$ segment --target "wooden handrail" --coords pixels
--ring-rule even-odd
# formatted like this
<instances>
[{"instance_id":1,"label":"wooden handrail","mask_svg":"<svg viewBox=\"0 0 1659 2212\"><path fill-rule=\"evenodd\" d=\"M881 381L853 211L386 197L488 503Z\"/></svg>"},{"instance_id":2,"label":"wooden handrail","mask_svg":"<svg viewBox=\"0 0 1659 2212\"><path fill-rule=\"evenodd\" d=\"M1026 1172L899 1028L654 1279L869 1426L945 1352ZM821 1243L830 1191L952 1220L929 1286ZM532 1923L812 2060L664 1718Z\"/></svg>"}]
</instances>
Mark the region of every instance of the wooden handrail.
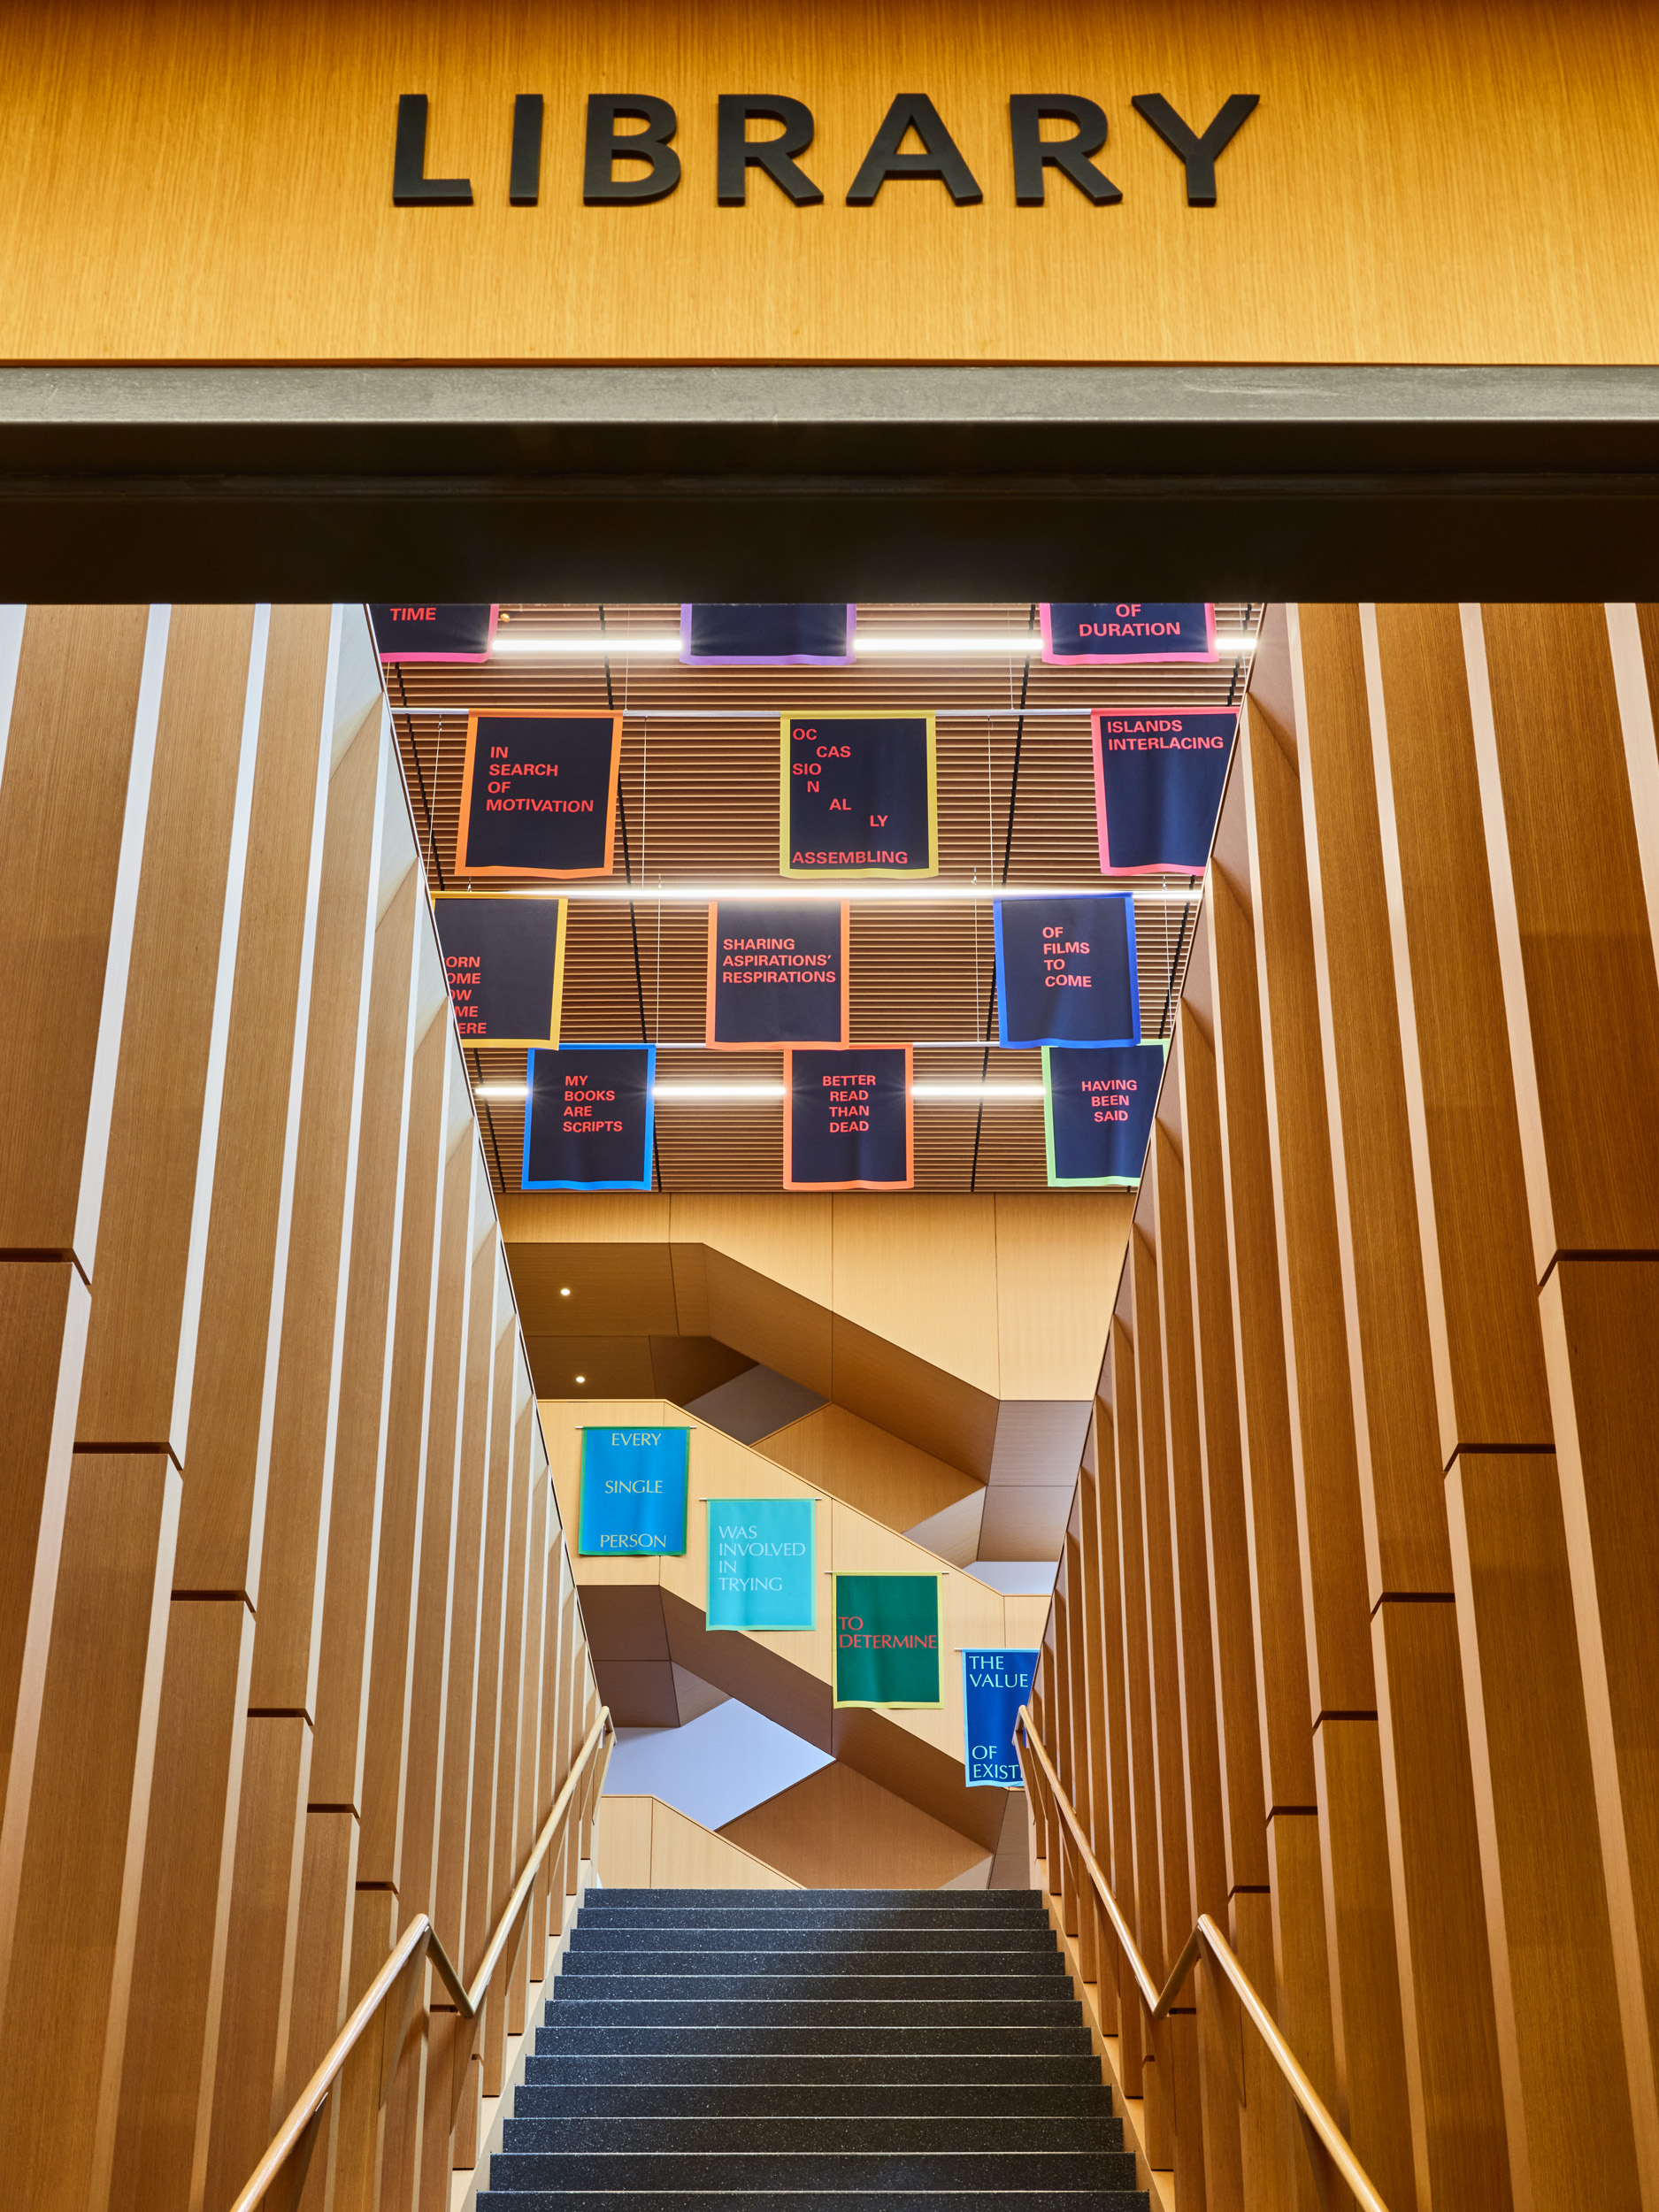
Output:
<instances>
[{"instance_id":1,"label":"wooden handrail","mask_svg":"<svg viewBox=\"0 0 1659 2212\"><path fill-rule=\"evenodd\" d=\"M354 2048L401 1982L411 1993L423 1961L430 1962L465 2020L474 2020L482 2008L490 1983L553 1841L565 1823L602 1744L605 1748L595 1778L595 1798L602 1787L614 1731L608 1707L603 1707L531 1851L525 1868L498 1921L471 1988L464 1985L426 1913L415 1916L345 2023L231 2208L231 2212L249 2212L264 2200L298 2152L305 2162L327 2101ZM382 2070L381 2099L390 2085L390 2067Z\"/></svg>"},{"instance_id":2,"label":"wooden handrail","mask_svg":"<svg viewBox=\"0 0 1659 2212\"><path fill-rule=\"evenodd\" d=\"M1304 2124L1319 2140L1363 2212L1388 2212L1386 2205L1283 2037L1221 1931L1208 1914L1201 1914L1160 1991L1155 1985L1126 1921L1085 1835L1079 1819L1033 1724L1028 1707L1019 1708L1013 1740L1030 1793L1031 1778L1025 1761L1028 1749L1033 1755L1044 1785L1043 1799L1056 1810L1120 1942L1145 2009L1155 2025L1165 2016L1202 1951L1231 1985L1294 2099Z\"/></svg>"}]
</instances>

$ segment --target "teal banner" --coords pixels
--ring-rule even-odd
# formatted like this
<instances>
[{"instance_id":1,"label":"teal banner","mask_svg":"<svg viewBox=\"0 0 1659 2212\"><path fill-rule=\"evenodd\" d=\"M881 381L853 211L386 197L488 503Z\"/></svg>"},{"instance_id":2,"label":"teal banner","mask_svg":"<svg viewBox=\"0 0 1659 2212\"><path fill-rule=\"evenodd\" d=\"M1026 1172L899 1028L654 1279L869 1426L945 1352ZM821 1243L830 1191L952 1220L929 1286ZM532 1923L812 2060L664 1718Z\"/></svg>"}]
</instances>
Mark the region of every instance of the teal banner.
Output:
<instances>
[{"instance_id":1,"label":"teal banner","mask_svg":"<svg viewBox=\"0 0 1659 2212\"><path fill-rule=\"evenodd\" d=\"M710 1630L810 1631L816 1627L815 1502L811 1499L708 1499L708 1581L705 1624Z\"/></svg>"},{"instance_id":2,"label":"teal banner","mask_svg":"<svg viewBox=\"0 0 1659 2212\"><path fill-rule=\"evenodd\" d=\"M939 1580L937 1575L837 1574L835 1579L834 1706L938 1707L941 1702L940 1684Z\"/></svg>"}]
</instances>

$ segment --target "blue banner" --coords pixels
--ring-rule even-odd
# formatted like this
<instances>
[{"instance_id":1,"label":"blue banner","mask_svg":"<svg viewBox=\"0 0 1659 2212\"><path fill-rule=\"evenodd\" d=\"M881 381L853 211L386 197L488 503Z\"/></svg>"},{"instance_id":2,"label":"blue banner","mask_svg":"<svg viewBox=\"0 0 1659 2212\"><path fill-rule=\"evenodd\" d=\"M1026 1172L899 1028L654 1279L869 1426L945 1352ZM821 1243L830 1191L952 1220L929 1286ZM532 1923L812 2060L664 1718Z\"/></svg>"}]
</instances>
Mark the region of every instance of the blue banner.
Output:
<instances>
[{"instance_id":1,"label":"blue banner","mask_svg":"<svg viewBox=\"0 0 1659 2212\"><path fill-rule=\"evenodd\" d=\"M1162 662L1214 662L1217 658L1213 603L1067 603L1040 605L1044 663L1079 665L1118 665Z\"/></svg>"},{"instance_id":2,"label":"blue banner","mask_svg":"<svg viewBox=\"0 0 1659 2212\"><path fill-rule=\"evenodd\" d=\"M472 713L468 718L455 861L457 877L557 878L609 875L612 865L622 717L526 710L512 713Z\"/></svg>"},{"instance_id":3,"label":"blue banner","mask_svg":"<svg viewBox=\"0 0 1659 2212\"><path fill-rule=\"evenodd\" d=\"M603 1044L530 1050L521 1185L527 1189L651 1190L653 1162L655 1046Z\"/></svg>"},{"instance_id":4,"label":"blue banner","mask_svg":"<svg viewBox=\"0 0 1659 2212\"><path fill-rule=\"evenodd\" d=\"M1165 1063L1166 1040L1135 1045L1089 1048L1043 1048L1044 1112L1048 1180L1051 1187L1133 1187L1139 1182Z\"/></svg>"},{"instance_id":5,"label":"blue banner","mask_svg":"<svg viewBox=\"0 0 1659 2212\"><path fill-rule=\"evenodd\" d=\"M578 1552L583 1555L682 1555L686 1550L689 1429L683 1427L623 1429L583 1428Z\"/></svg>"},{"instance_id":6,"label":"blue banner","mask_svg":"<svg viewBox=\"0 0 1659 2212\"><path fill-rule=\"evenodd\" d=\"M780 872L786 877L890 876L930 878L938 872L935 722L933 714L868 715L836 712L782 717L780 768Z\"/></svg>"},{"instance_id":7,"label":"blue banner","mask_svg":"<svg viewBox=\"0 0 1659 2212\"><path fill-rule=\"evenodd\" d=\"M720 666L850 665L853 660L856 605L838 603L717 603L681 604L680 662L687 665Z\"/></svg>"},{"instance_id":8,"label":"blue banner","mask_svg":"<svg viewBox=\"0 0 1659 2212\"><path fill-rule=\"evenodd\" d=\"M1102 710L1092 715L1099 856L1102 872L1200 872L1207 866L1238 721L1237 708L1203 710Z\"/></svg>"},{"instance_id":9,"label":"blue banner","mask_svg":"<svg viewBox=\"0 0 1659 2212\"><path fill-rule=\"evenodd\" d=\"M708 1506L708 1579L705 1624L710 1630L810 1631L816 1628L815 1502L811 1499L710 1498Z\"/></svg>"},{"instance_id":10,"label":"blue banner","mask_svg":"<svg viewBox=\"0 0 1659 2212\"><path fill-rule=\"evenodd\" d=\"M710 906L705 1043L713 1049L772 1049L786 1044L845 1045L848 1033L847 959L849 938L849 903L803 897L786 903L722 899Z\"/></svg>"},{"instance_id":11,"label":"blue banner","mask_svg":"<svg viewBox=\"0 0 1659 2212\"><path fill-rule=\"evenodd\" d=\"M994 902L995 953L1000 1041L1004 1048L1060 1044L1134 1042L1141 1033L1133 900L1128 893L1035 897Z\"/></svg>"},{"instance_id":12,"label":"blue banner","mask_svg":"<svg viewBox=\"0 0 1659 2212\"><path fill-rule=\"evenodd\" d=\"M373 603L369 611L377 648L382 662L477 664L488 661L499 616L498 604L403 605Z\"/></svg>"},{"instance_id":13,"label":"blue banner","mask_svg":"<svg viewBox=\"0 0 1659 2212\"><path fill-rule=\"evenodd\" d=\"M963 1650L965 1769L967 1786L1021 1787L1024 1780L1013 1741L1018 1711L1027 1701L1040 1655L1036 1649L1006 1650Z\"/></svg>"},{"instance_id":14,"label":"blue banner","mask_svg":"<svg viewBox=\"0 0 1659 2212\"><path fill-rule=\"evenodd\" d=\"M841 1050L792 1048L785 1053L783 1187L787 1189L893 1189L911 1187L912 1171L911 1048L857 1046Z\"/></svg>"}]
</instances>

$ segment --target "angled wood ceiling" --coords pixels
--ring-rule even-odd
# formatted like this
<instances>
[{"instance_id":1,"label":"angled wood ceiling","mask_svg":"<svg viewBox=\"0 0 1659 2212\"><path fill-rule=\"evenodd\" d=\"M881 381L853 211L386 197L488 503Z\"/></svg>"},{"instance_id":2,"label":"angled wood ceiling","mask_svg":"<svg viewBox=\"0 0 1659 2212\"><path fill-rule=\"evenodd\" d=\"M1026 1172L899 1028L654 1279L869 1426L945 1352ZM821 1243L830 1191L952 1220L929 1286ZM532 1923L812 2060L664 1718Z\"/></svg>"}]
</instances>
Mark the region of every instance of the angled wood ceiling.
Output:
<instances>
[{"instance_id":1,"label":"angled wood ceiling","mask_svg":"<svg viewBox=\"0 0 1659 2212\"><path fill-rule=\"evenodd\" d=\"M630 640L677 629L677 605L508 605L503 637L605 636L610 650L548 658L500 652L486 667L396 666L388 672L395 718L432 888L451 888L467 711L533 707L625 713L617 873L641 887L634 902L571 903L562 1030L566 1041L656 1041L659 1080L780 1080L780 1055L709 1053L703 1048L707 910L672 899L676 885L777 879L779 715L788 710L933 710L937 713L941 881L1100 888L1088 716L1096 706L1221 706L1243 695L1248 660L1110 671L1050 668L1032 657L983 652L882 655L841 669L686 669L671 657L630 650ZM1037 1080L1041 1056L995 1046L991 905L944 900L910 905L854 902L849 973L854 1042L915 1042L918 1080ZM922 1191L1043 1189L1046 1186L1041 1102L918 1101L915 1187ZM776 1190L781 1179L781 1108L778 1100L658 1101L657 1182L663 1190ZM1135 880L1142 1034L1167 1034L1191 942L1194 903L1147 895L1191 887L1188 877ZM913 637L1034 634L1036 609L1016 603L862 605L860 633ZM524 1110L516 1102L479 1102L497 1187L519 1188ZM525 1053L468 1053L476 1081L523 1081ZM1220 635L1255 634L1261 608L1217 603Z\"/></svg>"}]
</instances>

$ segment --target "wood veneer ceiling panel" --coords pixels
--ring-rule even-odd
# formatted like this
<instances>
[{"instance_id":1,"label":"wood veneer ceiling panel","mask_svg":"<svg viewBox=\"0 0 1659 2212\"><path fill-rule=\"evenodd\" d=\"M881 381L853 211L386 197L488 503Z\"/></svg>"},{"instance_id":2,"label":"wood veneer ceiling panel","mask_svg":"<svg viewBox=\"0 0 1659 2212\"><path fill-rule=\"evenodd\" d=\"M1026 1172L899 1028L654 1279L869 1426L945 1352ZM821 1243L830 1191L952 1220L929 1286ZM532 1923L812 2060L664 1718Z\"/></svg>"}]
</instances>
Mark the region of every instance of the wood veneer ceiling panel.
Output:
<instances>
[{"instance_id":1,"label":"wood veneer ceiling panel","mask_svg":"<svg viewBox=\"0 0 1659 2212\"><path fill-rule=\"evenodd\" d=\"M629 640L678 630L677 605L507 605L504 637L605 636L611 650L547 659L502 653L484 667L394 666L388 674L396 726L432 888L457 888L453 871L467 711L527 708L625 712L616 876L641 885L634 903L572 901L562 1027L567 1041L658 1042L658 1080L780 1081L782 1056L704 1050L705 910L659 896L678 884L777 880L779 715L809 709L937 712L941 881L1104 888L1096 845L1089 717L1095 707L1225 705L1242 698L1248 661L1111 670L1060 669L997 653L893 655L836 669L684 669L672 657L629 652ZM855 1042L915 1042L918 1081L1038 1080L1041 1055L996 1047L991 910L967 901L852 906L851 1033ZM916 1188L929 1191L1046 1188L1041 1102L922 1101L916 1104ZM781 1104L776 1100L657 1101L656 1179L662 1190L777 1190L781 1181ZM1143 1036L1168 1034L1191 946L1196 904L1139 899L1135 914ZM1035 630L1035 608L1015 603L862 605L860 632L900 636L1002 636ZM525 1111L518 1102L479 1101L488 1153L498 1189L520 1188ZM523 1082L526 1053L469 1052L475 1082ZM1261 607L1217 603L1217 633L1255 635ZM1136 890L1186 888L1191 878L1137 879Z\"/></svg>"}]
</instances>

